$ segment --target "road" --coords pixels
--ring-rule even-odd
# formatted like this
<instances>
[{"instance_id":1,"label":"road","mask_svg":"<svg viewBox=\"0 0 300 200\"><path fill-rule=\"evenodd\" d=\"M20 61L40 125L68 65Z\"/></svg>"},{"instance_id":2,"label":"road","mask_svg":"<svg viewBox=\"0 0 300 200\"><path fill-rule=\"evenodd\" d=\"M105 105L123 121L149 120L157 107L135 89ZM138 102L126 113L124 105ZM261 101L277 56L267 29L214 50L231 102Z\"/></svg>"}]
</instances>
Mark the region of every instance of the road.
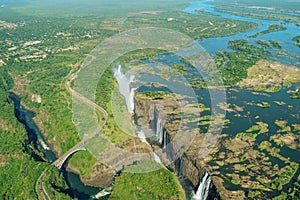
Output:
<instances>
[{"instance_id":1,"label":"road","mask_svg":"<svg viewBox=\"0 0 300 200\"><path fill-rule=\"evenodd\" d=\"M72 74L72 72L68 75L68 79L66 82L66 87L70 94L72 94L74 99L74 97L79 99L84 103L92 107L93 107L103 113L104 117L104 119L101 127L100 127L87 137L82 138L81 142L80 142L73 147L69 150L63 155L58 158L54 163L54 164L58 162L71 152L79 146L83 144L88 140L92 138L98 133L99 133L102 128L106 123L108 119L108 114L106 110L98 105L94 102L88 99L73 89L72 90L71 85L72 81L76 79L80 71L80 68L78 71ZM38 186L42 192L44 200L50 200L49 196L43 185L43 179L47 170L46 168L42 173L38 179L36 187L36 191ZM90 55L93 59L85 65L88 65L96 58L94 56Z\"/></svg>"},{"instance_id":2,"label":"road","mask_svg":"<svg viewBox=\"0 0 300 200\"><path fill-rule=\"evenodd\" d=\"M38 189L40 190L44 200L50 200L50 198L46 190L45 190L43 181L45 174L47 170L47 168L46 168L39 177L36 183L36 189L35 189L38 195Z\"/></svg>"}]
</instances>

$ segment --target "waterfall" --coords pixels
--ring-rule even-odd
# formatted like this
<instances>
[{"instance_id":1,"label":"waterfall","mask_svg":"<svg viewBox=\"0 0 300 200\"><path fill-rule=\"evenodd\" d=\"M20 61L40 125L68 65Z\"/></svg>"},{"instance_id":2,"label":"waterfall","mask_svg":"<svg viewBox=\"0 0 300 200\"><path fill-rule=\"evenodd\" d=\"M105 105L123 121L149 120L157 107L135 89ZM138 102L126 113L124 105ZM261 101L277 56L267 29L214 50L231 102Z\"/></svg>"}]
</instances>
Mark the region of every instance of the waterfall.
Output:
<instances>
[{"instance_id":1,"label":"waterfall","mask_svg":"<svg viewBox=\"0 0 300 200\"><path fill-rule=\"evenodd\" d=\"M118 83L120 92L125 98L127 109L130 114L133 114L134 112L134 101L135 89L137 88L131 88L130 85L134 80L135 77L133 75L129 78L124 75L121 70L121 65L118 65L118 66L117 70L114 70L114 76L116 79Z\"/></svg>"},{"instance_id":2,"label":"waterfall","mask_svg":"<svg viewBox=\"0 0 300 200\"><path fill-rule=\"evenodd\" d=\"M166 148L168 142L167 139L167 133L162 124L162 120L160 118L157 120L156 127L156 131L155 133L156 139L162 147L163 149L167 149Z\"/></svg>"},{"instance_id":3,"label":"waterfall","mask_svg":"<svg viewBox=\"0 0 300 200\"><path fill-rule=\"evenodd\" d=\"M134 97L136 88L131 88L130 85L134 80L135 77L132 75L131 74L130 78L126 77L125 74L122 73L121 68L123 68L119 64L117 69L114 69L114 76L116 79L118 83L120 93L125 97L127 109L130 114L134 114ZM132 122L135 127L136 132L138 137L142 142L147 144L147 145L151 146L146 139L146 135L145 135L144 131L138 128L134 121ZM153 154L154 160L158 163L162 164L162 163L158 155L154 152L151 154ZM158 122L160 123L156 125L158 126L162 126L160 124L162 122ZM158 129L162 130L162 127Z\"/></svg>"},{"instance_id":4,"label":"waterfall","mask_svg":"<svg viewBox=\"0 0 300 200\"><path fill-rule=\"evenodd\" d=\"M141 141L145 143L150 146L151 146L147 140L146 139L145 132L144 134L143 130L139 130L138 129L137 126L135 126L136 130L138 130L137 132L137 135ZM154 159L157 163L162 164L162 162L159 156L154 152L152 152L152 154L154 158Z\"/></svg>"},{"instance_id":5,"label":"waterfall","mask_svg":"<svg viewBox=\"0 0 300 200\"><path fill-rule=\"evenodd\" d=\"M158 144L162 144L163 136L163 127L161 123L162 120L160 119L157 120L156 131L156 140L160 143Z\"/></svg>"},{"instance_id":6,"label":"waterfall","mask_svg":"<svg viewBox=\"0 0 300 200\"><path fill-rule=\"evenodd\" d=\"M179 178L182 174L182 162L183 162L181 158L178 158L177 162L178 164L177 163L177 168L178 174L177 174Z\"/></svg>"},{"instance_id":7,"label":"waterfall","mask_svg":"<svg viewBox=\"0 0 300 200\"><path fill-rule=\"evenodd\" d=\"M121 74L121 65L118 65L118 72L117 70L118 74Z\"/></svg>"},{"instance_id":8,"label":"waterfall","mask_svg":"<svg viewBox=\"0 0 300 200\"><path fill-rule=\"evenodd\" d=\"M162 164L162 162L159 156L154 152L153 153L154 159L157 163Z\"/></svg>"},{"instance_id":9,"label":"waterfall","mask_svg":"<svg viewBox=\"0 0 300 200\"><path fill-rule=\"evenodd\" d=\"M143 131L141 130L140 129L137 133L137 135L141 141L149 145L150 145L146 139L146 137Z\"/></svg>"},{"instance_id":10,"label":"waterfall","mask_svg":"<svg viewBox=\"0 0 300 200\"><path fill-rule=\"evenodd\" d=\"M167 133L165 129L163 131L163 149L166 149L167 143Z\"/></svg>"},{"instance_id":11,"label":"waterfall","mask_svg":"<svg viewBox=\"0 0 300 200\"><path fill-rule=\"evenodd\" d=\"M112 186L109 187L102 190L92 197L92 199L101 199L99 198L104 197L110 194L111 194L112 188Z\"/></svg>"},{"instance_id":12,"label":"waterfall","mask_svg":"<svg viewBox=\"0 0 300 200\"><path fill-rule=\"evenodd\" d=\"M198 188L196 194L193 195L192 200L206 200L208 196L210 184L211 183L211 179L208 173L206 172L200 183Z\"/></svg>"},{"instance_id":13,"label":"waterfall","mask_svg":"<svg viewBox=\"0 0 300 200\"><path fill-rule=\"evenodd\" d=\"M130 114L133 114L134 112L134 101L135 89L137 88L132 88L131 87L130 92L127 104L128 110Z\"/></svg>"},{"instance_id":14,"label":"waterfall","mask_svg":"<svg viewBox=\"0 0 300 200\"><path fill-rule=\"evenodd\" d=\"M44 140L40 137L38 137L38 140L44 150L50 150L49 145L48 147Z\"/></svg>"}]
</instances>

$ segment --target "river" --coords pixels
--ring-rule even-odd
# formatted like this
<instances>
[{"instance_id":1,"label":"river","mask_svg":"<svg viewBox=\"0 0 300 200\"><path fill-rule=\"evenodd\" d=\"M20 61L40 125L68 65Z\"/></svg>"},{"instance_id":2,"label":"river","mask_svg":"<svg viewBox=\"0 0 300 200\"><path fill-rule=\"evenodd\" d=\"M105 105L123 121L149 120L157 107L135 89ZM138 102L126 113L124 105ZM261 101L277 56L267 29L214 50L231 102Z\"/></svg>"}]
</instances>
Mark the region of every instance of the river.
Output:
<instances>
[{"instance_id":1,"label":"river","mask_svg":"<svg viewBox=\"0 0 300 200\"><path fill-rule=\"evenodd\" d=\"M274 51L270 49L268 49L273 55L272 59L276 60L282 63L296 65L300 66L300 57L299 59L300 52L300 48L293 43L292 38L299 35L299 27L296 25L300 23L288 22L283 22L287 29L282 31L273 32L266 34L254 38L248 37L253 35L262 31L266 30L270 24L279 24L283 23L282 21L268 20L253 18L238 16L217 11L212 7L214 6L209 3L213 0L208 0L204 1L193 1L189 7L182 11L192 14L199 14L194 10L201 9L207 11L213 15L217 15L223 18L257 23L261 25L258 28L247 32L240 33L226 37L222 37L210 38L199 41L200 43L209 53L214 54L218 51L226 50L227 51L232 51L228 47L228 40L246 39L250 44L258 46L258 44L254 41L259 40L277 40L284 50L289 56L285 56L278 54L278 51ZM276 12L274 9L272 12ZM280 13L282 11L277 11Z\"/></svg>"},{"instance_id":2,"label":"river","mask_svg":"<svg viewBox=\"0 0 300 200\"><path fill-rule=\"evenodd\" d=\"M236 88L227 90L227 101L231 104L236 104L244 108L240 117L236 117L231 113L227 113L227 117L231 122L222 132L234 135L244 130L262 119L269 124L269 128L270 132L276 132L279 128L273 123L277 119L283 119L288 121L288 125L299 122L299 115L300 109L299 100L291 99L287 92L290 88L283 88L280 92L268 93L267 95L255 94L251 91L244 90L240 88ZM289 56L282 56L276 51L270 51L274 55L270 59L278 61L282 63L299 66L299 62L300 48L293 43L292 38L299 34L299 28L295 23L289 22L285 23L287 30L268 33L254 38L248 37L267 29L270 24L277 24L281 21L256 19L252 18L238 16L216 11L208 1L193 1L190 6L182 11L192 14L199 14L194 11L199 8L215 15L225 18L246 21L261 24L257 29L225 37L210 38L202 40L197 40L209 53L214 54L218 51L232 51L227 47L229 40L244 39L248 40L250 44L257 45L256 40L279 40L279 43ZM33 121L34 113L24 108L20 103L20 99L16 96L12 94L12 99L14 102L16 112L15 113L18 120L24 124L28 133L29 141L33 143L36 148L43 153L49 162L53 162L56 158L54 154L46 143L44 138L37 126ZM84 185L76 174L70 173L63 169L64 176L68 184L72 189L73 193L71 195L75 196L80 199L88 199L100 191L99 188L88 187ZM300 158L295 151L285 147L280 147L282 153L285 157L289 157L293 161L300 163ZM210 98L209 93L205 90L196 90L199 100L210 108ZM179 62L178 58L168 55L162 55L158 57L160 63L170 64L170 59L177 63ZM270 102L271 107L267 109L260 108L254 105L264 101ZM142 78L145 79L154 80L167 84L163 80L156 76L149 75ZM258 143L264 140L269 139L270 135L258 138ZM283 106L277 105L274 101L283 101L287 103ZM226 185L230 189L236 189L231 185ZM282 191L287 191L288 187L284 187ZM299 169L295 177L300 175ZM293 181L287 185L289 186L293 185ZM221 173L229 173L226 171L221 171ZM205 127L202 127L203 131L205 131ZM152 62L147 61L149 65ZM210 112L205 113L210 115ZM257 116L261 117L258 120Z\"/></svg>"},{"instance_id":3,"label":"river","mask_svg":"<svg viewBox=\"0 0 300 200\"><path fill-rule=\"evenodd\" d=\"M299 123L300 104L298 99L294 99L290 98L289 90L296 90L296 84L290 88L284 87L278 92L271 93L246 90L238 87L229 88L226 92L227 100L228 104L240 106L243 110L239 112L240 117L233 113L227 112L226 118L230 120L230 124L226 125L222 132L234 137L237 134L244 131L258 122L262 121L268 124L269 130L267 134L262 134L258 136L253 149L258 150L259 144L263 141L269 141L272 134L281 130L274 122L277 120L287 120L287 126ZM205 1L193 1L190 6L182 11L192 14L199 15L195 10L200 9L210 13L214 16L217 15L222 18L225 18L250 22L258 23L259 27L250 31L224 37L218 37L201 40L195 40L195 43L199 43L210 54L215 55L217 51L234 51L228 48L228 44L229 40L246 39L251 45L260 46L254 41L259 40L277 40L285 52L289 56L284 56L272 49L266 49L273 54L268 59L273 61L277 61L281 63L300 67L300 48L293 43L292 38L299 35L299 30L298 23L258 19L238 16L216 11L211 3L211 0ZM179 57L173 54L164 54L150 60L147 59L143 61L154 69L152 70L158 72L157 66L162 65L169 66L175 64L184 64L188 72L184 75L186 79L192 80L197 72L188 64L181 61ZM173 83L155 74L143 73L139 77L142 81L147 83L156 82L165 86L158 89L161 91L170 91L169 89ZM291 149L286 146L281 147L272 142L273 147L280 149L280 154L286 158L290 158L292 162L300 163L299 151ZM197 89L196 91L199 101L207 107L211 107L210 93L205 89ZM268 33L259 36L255 38L249 37L260 32L266 30L270 24L283 24L286 26L286 30ZM300 170L298 169L292 180L283 187L282 191L288 192L288 188L292 188L295 181L300 174ZM246 190L238 186L231 184L230 181L226 181L225 186L228 190ZM282 160L269 156L272 163L282 167L287 165ZM138 92L146 91L159 90L156 88L146 87L145 86L138 88ZM266 194L269 199L280 194L277 190ZM262 108L256 105L263 102L271 103L269 108ZM229 167L228 169L222 168L220 170L221 174L234 173ZM207 132L207 127L203 126L200 131ZM210 111L206 111L201 115L211 115ZM275 102L285 102L285 105L279 105ZM184 89L184 86L180 86ZM282 11L277 12L282 13Z\"/></svg>"},{"instance_id":4,"label":"river","mask_svg":"<svg viewBox=\"0 0 300 200\"><path fill-rule=\"evenodd\" d=\"M51 163L56 160L57 157L48 145L44 137L38 127L34 121L35 113L27 109L21 105L21 100L16 94L11 94L11 99L14 103L15 111L15 115L18 120L23 124L24 124L28 135L28 143L33 144L38 151L43 152L44 156L50 164ZM86 199L90 199L99 192L102 188L97 188L84 185L81 181L78 175L68 171L64 168L62 168L61 171L67 183L71 190L70 196L85 200ZM34 158L37 160L43 160L38 158ZM105 199L107 198L102 198Z\"/></svg>"},{"instance_id":5,"label":"river","mask_svg":"<svg viewBox=\"0 0 300 200\"><path fill-rule=\"evenodd\" d=\"M263 121L269 125L269 133L266 135L260 135L257 139L255 148L257 149L258 144L265 140L269 141L272 134L277 132L280 128L274 124L274 120L287 120L287 125L298 124L299 122L300 105L298 99L291 99L288 91L292 89L295 90L295 85L291 88L284 87L281 91L273 93L256 93L236 87L227 90L227 103L239 105L244 108L240 117L236 117L234 113L227 113L227 118L231 121L227 128L223 129L223 133L234 135L245 130L259 121ZM292 38L299 35L299 30L298 23L277 21L273 20L267 20L245 17L238 16L217 11L213 7L210 3L213 0L208 0L204 1L195 1L187 8L183 11L192 14L198 14L194 11L199 8L212 14L225 18L250 22L259 23L260 25L258 28L250 31L225 37L210 38L198 41L210 54L214 54L218 51L233 51L227 47L230 40L245 39L251 44L257 46L256 40L277 40L288 56L282 56L276 51L269 50L274 55L268 59L275 61L278 61L282 63L300 67L300 48L293 43ZM293 150L286 146L280 147L273 143L272 144L273 146L280 149L280 154L294 162L300 163L299 151ZM248 37L267 29L270 24L281 24L282 22L287 29L285 30L261 35L255 38ZM198 90L197 92L200 101L205 103L208 107L210 105L208 100L210 99L207 92L203 90ZM297 178L300 174L299 168L291 182L283 187L282 191L287 192L288 188L292 187ZM260 103L264 101L271 104L270 108L266 109L256 106L257 103ZM225 185L229 190L242 189L231 184ZM280 193L278 192L272 192L267 195L270 198ZM278 159L276 164L280 166L287 165ZM233 170L221 170L221 173L233 173ZM277 101L284 101L286 105L279 105L274 102ZM282 13L282 11L273 10L268 12L275 12ZM298 16L300 14L294 14Z\"/></svg>"}]
</instances>

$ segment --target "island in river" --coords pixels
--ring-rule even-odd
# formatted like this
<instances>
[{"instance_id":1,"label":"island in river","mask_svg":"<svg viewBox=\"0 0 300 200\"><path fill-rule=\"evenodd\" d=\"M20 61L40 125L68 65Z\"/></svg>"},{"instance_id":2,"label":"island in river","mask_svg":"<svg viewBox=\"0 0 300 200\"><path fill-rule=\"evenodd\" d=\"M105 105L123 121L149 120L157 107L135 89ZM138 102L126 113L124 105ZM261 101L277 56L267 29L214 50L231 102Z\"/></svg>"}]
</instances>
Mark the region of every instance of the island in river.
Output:
<instances>
[{"instance_id":1,"label":"island in river","mask_svg":"<svg viewBox=\"0 0 300 200\"><path fill-rule=\"evenodd\" d=\"M91 6L69 2L68 7L63 3L51 10L48 4L34 2L18 4L5 3L0 9L1 53L0 67L1 109L0 124L1 142L0 169L4 182L0 195L5 198L38 198L33 189L43 170L49 166L34 144L28 143L25 128L14 118L13 107L8 97L8 92L12 90L22 97L22 104L36 113L34 120L45 139L45 144L58 156L69 150L81 140L72 121L71 96L65 85L71 74L76 73L87 53L105 38L132 28L153 26L173 29L191 36L211 54L222 76L226 87L227 102L218 104L219 109L228 112L223 121L225 127L219 137L219 141L211 150L210 155L203 160L198 159L198 148L212 121L216 116L211 116L210 96L205 83L198 77L190 64L179 58L161 51L147 50L133 52L118 60L123 64L129 60L144 67L140 71L159 83L160 87L152 92L143 94L143 87L136 97L136 103L164 99L166 90L158 92L173 77L186 76L194 90L199 100L201 115L185 122L197 124L196 137L189 150L167 170L162 170L147 176L121 173L120 177L115 179L112 197L119 198L126 189L128 198L136 194L157 198L171 198L178 199L196 197L207 188L212 192L207 196L213 198L237 199L241 198L280 199L295 198L299 197L299 159L297 155L299 148L299 77L299 14L295 6L286 7L289 3L281 4L282 9L275 8L269 9L270 5L249 5L250 1L239 0L238 4L233 3L231 8L221 9L221 1L175 1L170 7L170 1L146 2L134 5L129 1L119 2L123 6L117 6L98 4ZM73 155L68 163L67 169L80 175L80 180L88 185L105 187L111 185L115 172L102 164L86 150ZM132 152L146 152L161 148L157 143L150 147L131 135L124 134L111 119L104 128L108 137L118 146ZM68 187L76 189L74 185L64 183L62 175L52 168L44 179L44 187L51 198L69 198L74 197ZM112 70L107 70L99 84L95 101L111 114L112 106L110 98L116 84ZM164 125L172 140L172 133L176 128L176 118ZM92 196L100 189L85 187L83 193ZM160 183L155 187L149 187L147 180L151 178ZM174 70L161 77L167 65L171 65ZM130 129L130 114L127 119L121 119L127 122L122 128ZM84 185L77 179L68 179L76 185ZM166 98L160 105L169 104ZM149 65L158 66L154 71ZM146 119L141 125L148 126ZM178 117L175 109L172 115ZM117 100L125 100L120 95ZM164 191L165 195L161 195L158 191ZM204 70L203 74L210 72ZM139 183L141 177L144 181Z\"/></svg>"}]
</instances>

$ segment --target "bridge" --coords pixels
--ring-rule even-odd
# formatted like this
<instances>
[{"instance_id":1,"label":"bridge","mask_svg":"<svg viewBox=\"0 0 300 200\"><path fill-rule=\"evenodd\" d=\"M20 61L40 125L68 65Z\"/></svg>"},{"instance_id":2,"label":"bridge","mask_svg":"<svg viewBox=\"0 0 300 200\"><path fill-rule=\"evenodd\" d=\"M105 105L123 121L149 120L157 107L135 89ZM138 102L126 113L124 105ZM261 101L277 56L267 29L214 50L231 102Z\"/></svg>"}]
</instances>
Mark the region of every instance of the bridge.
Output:
<instances>
[{"instance_id":1,"label":"bridge","mask_svg":"<svg viewBox=\"0 0 300 200\"><path fill-rule=\"evenodd\" d=\"M81 142L79 143L69 150L63 155L60 157L54 162L51 164L53 165L59 169L61 169L66 161L67 161L70 156L79 151L81 151L86 150L86 149L83 142Z\"/></svg>"},{"instance_id":2,"label":"bridge","mask_svg":"<svg viewBox=\"0 0 300 200\"><path fill-rule=\"evenodd\" d=\"M71 88L71 82L76 79L77 76L80 71L80 69L75 73L73 75L71 71L69 74L69 79L66 83L66 87L69 92L74 96L72 97L76 97L80 99L85 103L97 109L101 112L103 113L105 119L103 120L102 125L103 127L106 123L108 118L108 114L106 110L90 100L86 98L76 91ZM85 145L84 147L84 142L92 138L99 132L99 127L98 129L88 136L83 138L83 140L76 145L61 156L55 161L51 164L53 165L59 169L61 169L70 156L79 151L86 150ZM50 199L48 194L44 187L43 183L43 179L45 174L47 170L47 167L43 172L38 179L36 183L35 191L38 191L38 187L42 191L43 197L44 200L48 200ZM91 59L95 59L94 55L93 58ZM100 195L102 194L97 194Z\"/></svg>"},{"instance_id":3,"label":"bridge","mask_svg":"<svg viewBox=\"0 0 300 200\"><path fill-rule=\"evenodd\" d=\"M79 99L84 103L94 108L103 113L104 117L104 119L102 123L102 125L103 127L106 123L108 118L108 114L106 110L94 102L83 96L79 93L73 89L71 87L71 82L76 79L80 71L80 68L76 73L72 74L71 75L71 71L69 75L69 79L66 83L66 87L69 92L75 97ZM51 164L55 166L59 169L61 169L63 165L67 160L70 156L79 151L86 150L85 145L84 147L84 142L94 137L100 131L102 127L97 127L99 128L92 133L86 136L86 135L81 139L83 140L69 150L63 155L59 157L56 161ZM91 59L95 59L94 55L93 58Z\"/></svg>"}]
</instances>

